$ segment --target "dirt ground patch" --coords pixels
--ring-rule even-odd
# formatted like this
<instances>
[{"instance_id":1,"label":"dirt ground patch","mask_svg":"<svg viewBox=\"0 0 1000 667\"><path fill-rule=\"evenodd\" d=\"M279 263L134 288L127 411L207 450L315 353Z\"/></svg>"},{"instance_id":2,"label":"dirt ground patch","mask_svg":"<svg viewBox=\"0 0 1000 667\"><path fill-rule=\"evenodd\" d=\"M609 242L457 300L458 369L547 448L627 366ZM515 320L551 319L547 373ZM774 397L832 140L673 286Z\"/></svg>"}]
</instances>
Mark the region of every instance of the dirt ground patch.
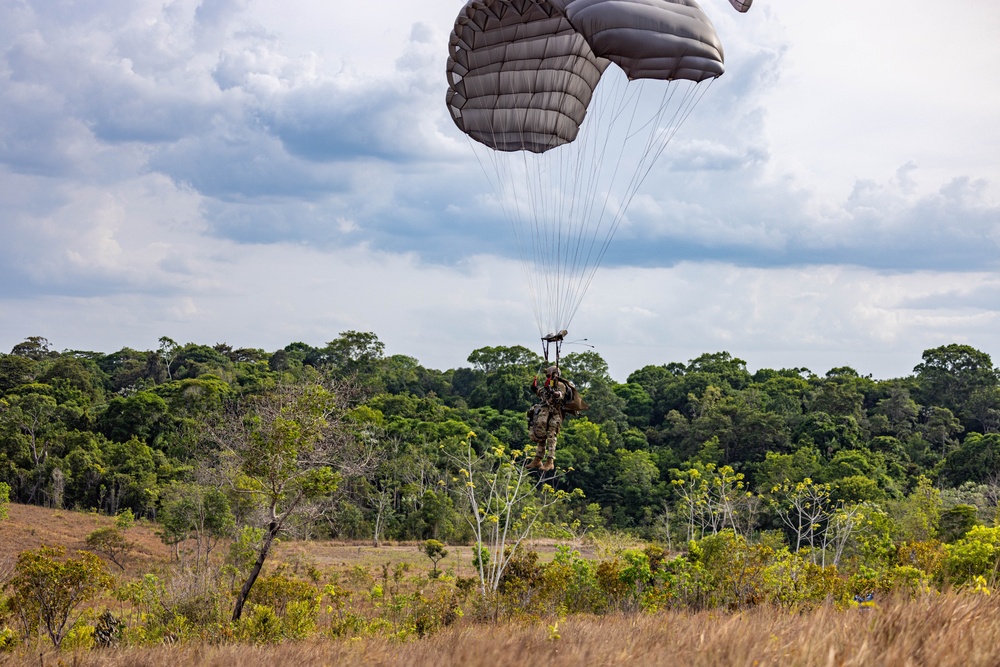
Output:
<instances>
[{"instance_id":1,"label":"dirt ground patch","mask_svg":"<svg viewBox=\"0 0 1000 667\"><path fill-rule=\"evenodd\" d=\"M96 529L113 524L113 518L89 512L53 509L12 503L9 507L8 518L0 523L0 564L11 566L21 551L37 549L42 546L63 546L70 552L87 549L86 537ZM156 525L149 522L139 520L128 532L128 539L136 543L136 548L126 562L127 571L130 575L148 572L169 561L170 552L156 534Z\"/></svg>"}]
</instances>

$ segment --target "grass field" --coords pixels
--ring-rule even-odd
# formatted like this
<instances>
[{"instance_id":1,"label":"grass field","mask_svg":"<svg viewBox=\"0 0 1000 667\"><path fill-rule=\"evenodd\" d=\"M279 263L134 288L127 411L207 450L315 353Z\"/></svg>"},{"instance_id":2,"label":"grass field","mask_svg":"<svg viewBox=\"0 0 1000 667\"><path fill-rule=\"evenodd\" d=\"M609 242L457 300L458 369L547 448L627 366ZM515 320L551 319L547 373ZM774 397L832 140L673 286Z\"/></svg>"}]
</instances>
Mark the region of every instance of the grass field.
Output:
<instances>
[{"instance_id":1,"label":"grass field","mask_svg":"<svg viewBox=\"0 0 1000 667\"><path fill-rule=\"evenodd\" d=\"M467 667L514 667L532 663L548 667L741 666L775 665L790 666L994 666L1000 663L1000 603L991 597L945 597L891 604L867 611L837 611L826 607L801 616L766 607L743 613L682 613L566 619L555 625L482 625L462 624L422 640L398 643L377 640L309 641L267 646L193 644L129 650L98 650L74 654L47 652L0 658L0 665L70 665L101 667L176 667L180 665L236 665L250 667L349 665L374 667L462 666Z\"/></svg>"},{"instance_id":2,"label":"grass field","mask_svg":"<svg viewBox=\"0 0 1000 667\"><path fill-rule=\"evenodd\" d=\"M312 666L329 665L502 667L537 663L549 667L715 665L888 665L892 666L955 665L1000 665L1000 599L996 595L928 595L916 600L880 600L875 608L839 610L827 605L801 614L764 606L743 612L717 611L549 618L523 623L478 623L467 617L426 638L396 641L374 638L316 639L272 645L184 643L143 648L111 649L58 653L41 641L35 647L0 656L0 665L65 665L121 667L177 667L181 665ZM0 524L0 562L9 568L19 551L44 544L82 550L88 533L112 520L99 515L12 505L9 519ZM370 545L321 542L285 542L275 555L275 562L302 562L327 572L360 567L375 571L385 564L410 563L413 572L424 572L431 565L416 544L390 545L376 549ZM150 525L139 523L128 535L138 544L125 576L169 567L170 554ZM449 547L450 554L440 567L465 576L472 574L469 548ZM552 544L535 544L542 552L551 552Z\"/></svg>"}]
</instances>

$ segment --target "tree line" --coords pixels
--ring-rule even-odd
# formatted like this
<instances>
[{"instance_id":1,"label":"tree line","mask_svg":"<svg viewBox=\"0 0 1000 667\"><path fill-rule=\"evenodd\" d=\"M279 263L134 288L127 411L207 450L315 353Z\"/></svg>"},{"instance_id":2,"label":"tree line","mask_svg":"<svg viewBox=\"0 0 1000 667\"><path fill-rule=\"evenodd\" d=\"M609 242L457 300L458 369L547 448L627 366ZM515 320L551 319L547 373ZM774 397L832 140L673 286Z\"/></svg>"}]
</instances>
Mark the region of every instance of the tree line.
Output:
<instances>
[{"instance_id":1,"label":"tree line","mask_svg":"<svg viewBox=\"0 0 1000 667\"><path fill-rule=\"evenodd\" d=\"M529 444L525 414L534 399L527 388L545 360L525 347L484 347L470 352L468 366L444 371L426 368L411 356L389 355L375 333L347 331L320 348L297 342L275 351L159 340L156 350L53 351L47 339L31 336L0 357L0 477L14 502L95 510L115 516L125 511L163 523L165 540L188 547L252 523L302 537L470 542L475 538L461 470L463 446L481 454L500 446L514 452ZM993 523L1000 481L1000 376L988 354L966 345L951 344L925 351L910 376L880 381L846 366L819 375L805 368L748 370L746 362L725 352L707 353L689 361L644 366L619 383L611 379L605 361L594 351L568 354L562 361L563 373L578 385L591 409L565 423L557 453L557 488L573 494L547 511L538 528L577 535L592 529L623 530L675 544L730 528L748 537L768 530L782 532L790 543L818 538L796 530L796 493L813 493L825 503L824 528L837 509L867 503L887 509L899 531L920 494L939 493L939 514L961 506L972 522ZM283 518L280 504L295 493L274 487L267 466L226 475L251 445L246 417L284 409L265 398L293 387L300 396L313 391L311 408L337 423L337 444L309 474L337 478L298 483L295 511ZM325 387L323 397L308 387Z\"/></svg>"}]
</instances>

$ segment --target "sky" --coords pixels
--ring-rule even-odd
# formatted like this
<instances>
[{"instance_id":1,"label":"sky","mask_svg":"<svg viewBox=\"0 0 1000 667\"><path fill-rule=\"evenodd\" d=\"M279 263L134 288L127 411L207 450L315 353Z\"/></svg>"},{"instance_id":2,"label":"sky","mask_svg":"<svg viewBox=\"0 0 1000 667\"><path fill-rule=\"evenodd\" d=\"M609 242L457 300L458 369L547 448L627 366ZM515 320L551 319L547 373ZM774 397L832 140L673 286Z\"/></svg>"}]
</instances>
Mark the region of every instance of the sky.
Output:
<instances>
[{"instance_id":1,"label":"sky","mask_svg":"<svg viewBox=\"0 0 1000 667\"><path fill-rule=\"evenodd\" d=\"M36 334L59 350L155 349L161 335L179 341L277 350L296 340L320 346L348 330L375 332L390 354L404 354L440 370L464 366L473 349L517 344L542 351L510 230L488 197L491 185L444 107L446 45L462 0L351 2L344 0L0 0L0 352ZM844 365L881 380L910 374L926 349L953 343L969 344L1000 359L1000 183L1000 4L981 0L842 0L836 4L783 0L757 0L746 15L733 11L727 0L701 0L725 47L726 66L645 182L577 314L564 352L597 351L620 382L637 369L726 350L752 369L806 367L819 374Z\"/></svg>"}]
</instances>

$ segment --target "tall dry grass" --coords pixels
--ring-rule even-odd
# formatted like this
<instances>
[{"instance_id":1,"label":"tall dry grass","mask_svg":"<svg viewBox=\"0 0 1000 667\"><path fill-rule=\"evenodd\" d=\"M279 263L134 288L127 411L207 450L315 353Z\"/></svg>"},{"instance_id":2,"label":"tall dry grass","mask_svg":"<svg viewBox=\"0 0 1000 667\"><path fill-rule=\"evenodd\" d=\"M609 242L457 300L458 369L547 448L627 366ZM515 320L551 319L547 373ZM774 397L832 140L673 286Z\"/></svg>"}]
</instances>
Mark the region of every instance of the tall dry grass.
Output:
<instances>
[{"instance_id":1,"label":"tall dry grass","mask_svg":"<svg viewBox=\"0 0 1000 667\"><path fill-rule=\"evenodd\" d=\"M913 601L892 601L874 609L839 611L829 606L801 614L765 607L739 613L711 612L666 612L654 615L567 618L553 628L546 623L530 625L479 625L467 622L420 641L397 643L372 639L312 641L271 646L193 644L145 649L99 650L75 654L38 653L0 658L3 665L73 665L99 667L178 667L182 665L236 665L250 667L353 665L369 667L421 667L425 666L502 667L535 664L551 667L742 666L774 665L791 666L1000 666L1000 598L976 595L941 595Z\"/></svg>"}]
</instances>

